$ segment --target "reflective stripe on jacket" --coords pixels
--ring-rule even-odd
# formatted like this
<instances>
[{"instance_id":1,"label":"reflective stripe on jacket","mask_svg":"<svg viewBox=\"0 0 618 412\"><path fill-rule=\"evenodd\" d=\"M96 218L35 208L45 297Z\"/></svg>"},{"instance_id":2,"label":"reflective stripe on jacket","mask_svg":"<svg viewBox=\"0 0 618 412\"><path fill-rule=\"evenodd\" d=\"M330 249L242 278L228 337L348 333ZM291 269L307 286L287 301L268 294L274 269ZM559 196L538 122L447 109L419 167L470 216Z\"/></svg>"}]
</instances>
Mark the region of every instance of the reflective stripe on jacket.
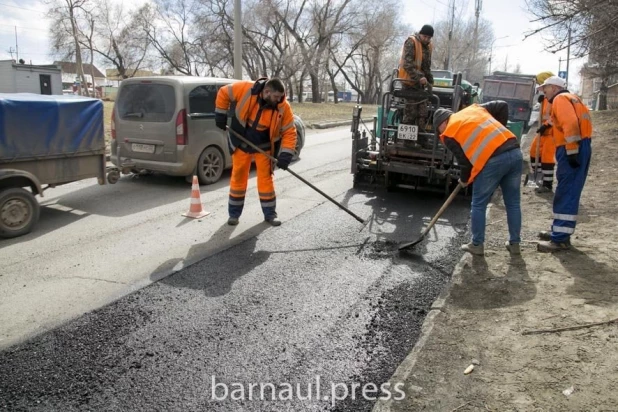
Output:
<instances>
[{"instance_id":1,"label":"reflective stripe on jacket","mask_svg":"<svg viewBox=\"0 0 618 412\"><path fill-rule=\"evenodd\" d=\"M415 51L414 56L414 70L418 71L422 71L423 53L423 49L422 44L420 40L416 38L416 35L412 35L407 39L413 42ZM414 77L404 69L405 63L405 43L401 53L399 64L399 72L398 76L402 79L410 80ZM432 43L429 43L428 47L429 53L429 59L430 61L433 48Z\"/></svg>"},{"instance_id":2,"label":"reflective stripe on jacket","mask_svg":"<svg viewBox=\"0 0 618 412\"><path fill-rule=\"evenodd\" d=\"M261 79L256 82L252 81L240 81L221 87L217 94L215 112L227 114L231 106L235 108L234 116L243 130L238 130L238 126L232 121L232 128L241 135L245 137L245 130L247 123L251 124L254 122L259 109L259 100L263 86L257 82L266 82ZM291 106L284 96L276 109L263 110L256 129L261 130L269 129L271 148L271 154L274 154L275 145L280 141L280 152L295 153L296 139L296 131ZM231 136L232 141L236 140Z\"/></svg>"},{"instance_id":3,"label":"reflective stripe on jacket","mask_svg":"<svg viewBox=\"0 0 618 412\"><path fill-rule=\"evenodd\" d=\"M448 137L456 141L461 147L466 157L472 165L472 168L468 182L472 182L485 165L494 152L509 139L516 139L515 135L494 118L487 110L477 104L474 104L450 116L447 127L442 135L440 135L440 139L444 142L444 138Z\"/></svg>"},{"instance_id":4,"label":"reflective stripe on jacket","mask_svg":"<svg viewBox=\"0 0 618 412\"><path fill-rule=\"evenodd\" d=\"M567 91L557 93L552 100L551 116L553 127L553 134L556 147L565 146L567 155L575 154L579 153L579 142L583 139L587 139L591 138L592 132L592 126L590 114L588 109L583 103L579 97Z\"/></svg>"}]
</instances>

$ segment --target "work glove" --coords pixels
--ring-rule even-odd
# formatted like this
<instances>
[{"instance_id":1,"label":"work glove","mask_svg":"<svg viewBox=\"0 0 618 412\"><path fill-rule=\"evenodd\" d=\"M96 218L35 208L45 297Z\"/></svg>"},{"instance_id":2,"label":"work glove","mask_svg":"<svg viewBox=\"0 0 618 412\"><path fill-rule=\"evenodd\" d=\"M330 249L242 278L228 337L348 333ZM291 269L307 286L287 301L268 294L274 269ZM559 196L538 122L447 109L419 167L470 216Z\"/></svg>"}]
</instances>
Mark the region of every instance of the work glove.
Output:
<instances>
[{"instance_id":1,"label":"work glove","mask_svg":"<svg viewBox=\"0 0 618 412\"><path fill-rule=\"evenodd\" d=\"M545 124L543 124L538 128L536 132L541 135L543 135L546 130L552 126Z\"/></svg>"},{"instance_id":2,"label":"work glove","mask_svg":"<svg viewBox=\"0 0 618 412\"><path fill-rule=\"evenodd\" d=\"M221 113L215 113L215 123L217 127L225 131L227 127L227 114Z\"/></svg>"},{"instance_id":3,"label":"work glove","mask_svg":"<svg viewBox=\"0 0 618 412\"><path fill-rule=\"evenodd\" d=\"M462 182L462 181L460 178L458 181L459 185L463 188L465 188L470 184L467 182Z\"/></svg>"},{"instance_id":4,"label":"work glove","mask_svg":"<svg viewBox=\"0 0 618 412\"><path fill-rule=\"evenodd\" d=\"M544 101L545 97L544 95L539 95L537 101L539 102L537 103L542 103Z\"/></svg>"},{"instance_id":5,"label":"work glove","mask_svg":"<svg viewBox=\"0 0 618 412\"><path fill-rule=\"evenodd\" d=\"M288 170L287 169L292 160L293 156L291 153L287 152L283 152L279 154L277 161L277 167L284 170Z\"/></svg>"},{"instance_id":6,"label":"work glove","mask_svg":"<svg viewBox=\"0 0 618 412\"><path fill-rule=\"evenodd\" d=\"M572 155L568 155L567 158L569 165L573 168L577 168L581 165L580 164L577 158L579 156L576 154L570 154Z\"/></svg>"}]
</instances>

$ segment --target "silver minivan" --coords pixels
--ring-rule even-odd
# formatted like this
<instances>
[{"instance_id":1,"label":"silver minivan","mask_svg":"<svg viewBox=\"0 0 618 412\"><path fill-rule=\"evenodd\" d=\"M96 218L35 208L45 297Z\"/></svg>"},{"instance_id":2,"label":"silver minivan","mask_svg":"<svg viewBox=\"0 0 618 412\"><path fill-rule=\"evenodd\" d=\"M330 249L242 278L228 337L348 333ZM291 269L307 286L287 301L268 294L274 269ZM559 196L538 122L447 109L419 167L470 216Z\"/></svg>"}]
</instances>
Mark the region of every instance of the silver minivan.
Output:
<instances>
[{"instance_id":1,"label":"silver minivan","mask_svg":"<svg viewBox=\"0 0 618 412\"><path fill-rule=\"evenodd\" d=\"M126 79L121 82L112 114L111 125L111 162L126 173L138 171L152 171L169 175L190 177L196 174L201 184L212 184L220 179L224 170L231 167L231 162L226 133L215 126L215 101L218 89L237 80L231 79L184 76L155 76ZM305 130L302 120L294 115L297 134L296 159L304 144Z\"/></svg>"}]
</instances>

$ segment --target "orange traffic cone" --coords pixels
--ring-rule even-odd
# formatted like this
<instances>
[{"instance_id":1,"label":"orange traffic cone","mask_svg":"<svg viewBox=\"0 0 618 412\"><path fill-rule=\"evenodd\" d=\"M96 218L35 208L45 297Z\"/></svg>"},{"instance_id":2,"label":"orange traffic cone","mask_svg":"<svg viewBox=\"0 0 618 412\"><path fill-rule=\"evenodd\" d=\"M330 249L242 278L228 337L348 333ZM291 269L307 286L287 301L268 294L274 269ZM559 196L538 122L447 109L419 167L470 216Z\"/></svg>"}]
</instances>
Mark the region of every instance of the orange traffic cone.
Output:
<instances>
[{"instance_id":1,"label":"orange traffic cone","mask_svg":"<svg viewBox=\"0 0 618 412\"><path fill-rule=\"evenodd\" d=\"M183 216L194 218L202 218L210 214L210 212L204 211L202 205L201 201L200 196L199 184L197 176L193 176L192 189L190 203L190 207L189 212L183 214Z\"/></svg>"}]
</instances>

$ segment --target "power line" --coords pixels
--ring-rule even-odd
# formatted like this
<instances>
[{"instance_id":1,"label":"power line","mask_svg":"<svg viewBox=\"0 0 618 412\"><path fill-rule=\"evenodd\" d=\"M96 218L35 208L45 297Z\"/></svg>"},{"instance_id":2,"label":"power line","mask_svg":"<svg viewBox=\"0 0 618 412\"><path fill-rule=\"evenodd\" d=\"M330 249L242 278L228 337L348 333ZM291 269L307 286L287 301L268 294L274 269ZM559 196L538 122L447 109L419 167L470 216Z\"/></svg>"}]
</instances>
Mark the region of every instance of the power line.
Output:
<instances>
[{"instance_id":1,"label":"power line","mask_svg":"<svg viewBox=\"0 0 618 412\"><path fill-rule=\"evenodd\" d=\"M43 13L45 12L40 10L36 10L20 7L16 6L2 3L0 3L0 6L2 6L14 8L28 11L32 11L38 13Z\"/></svg>"},{"instance_id":2,"label":"power line","mask_svg":"<svg viewBox=\"0 0 618 412\"><path fill-rule=\"evenodd\" d=\"M4 26L2 27L0 27L0 30L8 30L13 31L13 27L14 28L25 30L30 30L46 32L49 30L37 28L32 28L28 27L18 26L7 24L0 24L0 26ZM6 27L8 28L3 28Z\"/></svg>"}]
</instances>

